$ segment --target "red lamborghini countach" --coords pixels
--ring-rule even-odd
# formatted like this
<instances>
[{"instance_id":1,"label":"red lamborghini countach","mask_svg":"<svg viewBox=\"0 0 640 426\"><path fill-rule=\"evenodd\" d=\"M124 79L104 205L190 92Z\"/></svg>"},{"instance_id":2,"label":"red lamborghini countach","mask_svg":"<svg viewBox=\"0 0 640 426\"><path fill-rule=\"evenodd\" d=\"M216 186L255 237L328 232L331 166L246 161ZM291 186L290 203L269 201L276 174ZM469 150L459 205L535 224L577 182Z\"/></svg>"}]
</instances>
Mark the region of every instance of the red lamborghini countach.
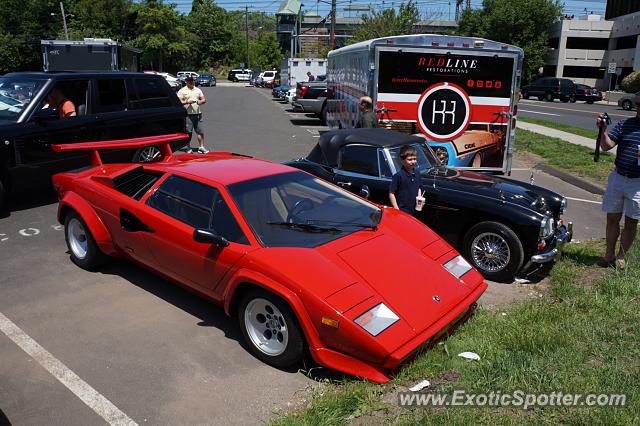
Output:
<instances>
[{"instance_id":1,"label":"red lamborghini countach","mask_svg":"<svg viewBox=\"0 0 640 426\"><path fill-rule=\"evenodd\" d=\"M53 181L59 199L58 220L63 223L71 260L82 268L92 270L111 256L126 257L224 307L226 313L237 318L245 341L256 358L280 368L297 364L308 351L318 364L377 382L387 382L392 373L473 313L477 300L487 287L481 275L441 238L413 217L372 203L302 171L287 166L229 152L172 156L168 142L185 135L167 135L126 140L53 146L57 152L88 150L91 155L93 166L55 175ZM102 164L98 149L142 147L159 144L163 154L161 162L140 164Z\"/></svg>"}]
</instances>

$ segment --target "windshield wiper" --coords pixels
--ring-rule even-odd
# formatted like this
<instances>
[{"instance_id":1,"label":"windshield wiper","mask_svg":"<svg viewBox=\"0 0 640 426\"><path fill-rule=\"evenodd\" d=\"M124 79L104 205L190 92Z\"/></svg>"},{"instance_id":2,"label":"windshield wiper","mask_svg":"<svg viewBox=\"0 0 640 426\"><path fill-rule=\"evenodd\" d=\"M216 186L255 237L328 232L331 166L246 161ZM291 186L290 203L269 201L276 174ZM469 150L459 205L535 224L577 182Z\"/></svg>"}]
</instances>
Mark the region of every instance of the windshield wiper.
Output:
<instances>
[{"instance_id":1,"label":"windshield wiper","mask_svg":"<svg viewBox=\"0 0 640 426\"><path fill-rule=\"evenodd\" d=\"M312 224L318 223L336 226L349 227L357 227L361 228L366 229L376 230L377 228L376 224L371 223L371 224L360 223L342 222L337 221L315 220L309 220L308 222Z\"/></svg>"},{"instance_id":2,"label":"windshield wiper","mask_svg":"<svg viewBox=\"0 0 640 426\"><path fill-rule=\"evenodd\" d=\"M337 234L343 232L339 229L334 227L324 227L311 224L307 223L287 222L266 222L268 225L284 227L300 231L312 233L332 233Z\"/></svg>"}]
</instances>

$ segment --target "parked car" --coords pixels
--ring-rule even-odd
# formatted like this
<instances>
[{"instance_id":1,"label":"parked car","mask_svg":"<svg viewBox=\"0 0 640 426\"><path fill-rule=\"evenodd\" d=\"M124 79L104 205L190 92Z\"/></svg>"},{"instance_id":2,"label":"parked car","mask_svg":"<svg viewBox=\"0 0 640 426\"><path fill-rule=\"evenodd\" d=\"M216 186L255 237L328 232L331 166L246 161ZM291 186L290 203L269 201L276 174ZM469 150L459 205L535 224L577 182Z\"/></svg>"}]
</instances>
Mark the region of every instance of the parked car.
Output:
<instances>
[{"instance_id":1,"label":"parked car","mask_svg":"<svg viewBox=\"0 0 640 426\"><path fill-rule=\"evenodd\" d=\"M298 93L292 102L293 109L308 113L312 113L320 118L322 125L326 124L327 87L326 83L316 83L314 82L310 84L305 84L300 87Z\"/></svg>"},{"instance_id":2,"label":"parked car","mask_svg":"<svg viewBox=\"0 0 640 426\"><path fill-rule=\"evenodd\" d=\"M184 84L181 80L169 73L150 70L146 70L148 71L144 71L144 73L152 74L156 74L162 76L167 81L171 88L175 90L176 91L180 89L180 88L184 86Z\"/></svg>"},{"instance_id":3,"label":"parked car","mask_svg":"<svg viewBox=\"0 0 640 426\"><path fill-rule=\"evenodd\" d=\"M633 109L635 106L635 98L636 96L640 96L640 91L634 94L627 94L618 99L617 104L625 110L629 111Z\"/></svg>"},{"instance_id":4,"label":"parked car","mask_svg":"<svg viewBox=\"0 0 640 426\"><path fill-rule=\"evenodd\" d=\"M56 175L53 182L59 198L58 221L62 223L71 261L83 269L94 270L110 257L126 257L224 307L225 314L237 319L245 345L256 358L281 369L299 364L308 352L318 364L380 383L388 381L392 372L447 334L474 312L477 300L487 287L481 275L451 247L428 228L395 209L382 208L307 173L286 166L232 153L218 153L165 156L162 162L143 165L119 164L101 165ZM124 144L138 144L128 139Z\"/></svg>"},{"instance_id":5,"label":"parked car","mask_svg":"<svg viewBox=\"0 0 640 426\"><path fill-rule=\"evenodd\" d=\"M191 71L178 71L176 75L177 77L183 79L181 80L185 80L188 77L193 77L194 79L200 76L199 75L199 74L195 72Z\"/></svg>"},{"instance_id":6,"label":"parked car","mask_svg":"<svg viewBox=\"0 0 640 426\"><path fill-rule=\"evenodd\" d=\"M584 84L576 84L576 91L575 95L571 100L572 102L579 101L584 101L589 104L592 104L597 101L601 101L603 97L601 92L596 89Z\"/></svg>"},{"instance_id":7,"label":"parked car","mask_svg":"<svg viewBox=\"0 0 640 426\"><path fill-rule=\"evenodd\" d=\"M564 78L548 77L542 77L529 84L522 87L521 92L523 98L527 99L534 96L541 100L553 101L554 99L558 99L565 103L569 101L576 95L576 85L572 80Z\"/></svg>"},{"instance_id":8,"label":"parked car","mask_svg":"<svg viewBox=\"0 0 640 426\"><path fill-rule=\"evenodd\" d=\"M273 98L284 99L285 96L289 89L289 86L285 85L280 85L282 86L277 86L272 89L272 96Z\"/></svg>"},{"instance_id":9,"label":"parked car","mask_svg":"<svg viewBox=\"0 0 640 426\"><path fill-rule=\"evenodd\" d=\"M252 74L251 70L245 69L233 69L229 71L228 76L228 80L235 82L244 81L250 81Z\"/></svg>"},{"instance_id":10,"label":"parked car","mask_svg":"<svg viewBox=\"0 0 640 426\"><path fill-rule=\"evenodd\" d=\"M186 132L186 111L165 79L159 75L127 72L108 73L64 72L15 72L0 77L0 136L3 142L0 146L0 206L10 192L16 193L37 185L48 184L53 173L80 167L88 164L88 157L83 153L74 152L59 154L52 153L50 146L57 143L111 140L126 137L137 137ZM158 147L150 146L143 149L124 149L107 153L106 159L110 161L152 161L159 156ZM58 109L48 105L45 99L54 88L75 104L76 116L60 118ZM182 139L174 142L171 147L175 150L185 146L189 139L186 134Z\"/></svg>"},{"instance_id":11,"label":"parked car","mask_svg":"<svg viewBox=\"0 0 640 426\"><path fill-rule=\"evenodd\" d=\"M307 157L284 163L308 172L380 204L389 205L388 192L392 176L400 169L399 150L404 145L413 145L418 151L417 173L421 176L421 187L425 192L426 203L422 212L416 212L416 218L426 224L462 253L468 261L489 280L511 282L517 273L525 273L555 259L560 253L565 243L571 240L572 226L564 226L561 216L567 204L565 197L538 186L501 177L468 171L461 171L441 165L423 138L383 129L347 129L323 133Z\"/></svg>"},{"instance_id":12,"label":"parked car","mask_svg":"<svg viewBox=\"0 0 640 426\"><path fill-rule=\"evenodd\" d=\"M295 88L290 88L288 92L287 92L285 96L285 101L286 99L287 103L292 104L294 99L296 95L296 88L294 87Z\"/></svg>"},{"instance_id":13,"label":"parked car","mask_svg":"<svg viewBox=\"0 0 640 426\"><path fill-rule=\"evenodd\" d=\"M195 85L198 86L205 86L209 87L216 86L216 81L215 76L214 76L210 74L203 74L201 75L195 79Z\"/></svg>"},{"instance_id":14,"label":"parked car","mask_svg":"<svg viewBox=\"0 0 640 426\"><path fill-rule=\"evenodd\" d=\"M278 74L278 72L274 70L272 71L264 71L262 75L263 82L263 86L268 88L272 88L274 84L274 82Z\"/></svg>"}]
</instances>

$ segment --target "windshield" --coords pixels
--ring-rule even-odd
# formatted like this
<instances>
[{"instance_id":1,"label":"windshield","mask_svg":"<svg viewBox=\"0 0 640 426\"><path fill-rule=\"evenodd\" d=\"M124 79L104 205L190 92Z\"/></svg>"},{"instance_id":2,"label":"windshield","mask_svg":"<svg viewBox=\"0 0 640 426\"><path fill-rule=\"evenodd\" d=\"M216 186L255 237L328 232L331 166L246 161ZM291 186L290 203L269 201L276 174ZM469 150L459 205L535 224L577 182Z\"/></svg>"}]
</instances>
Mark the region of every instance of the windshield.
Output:
<instances>
[{"instance_id":1,"label":"windshield","mask_svg":"<svg viewBox=\"0 0 640 426\"><path fill-rule=\"evenodd\" d=\"M46 81L25 78L13 77L0 78L0 118L16 121L26 107L36 95Z\"/></svg>"},{"instance_id":2,"label":"windshield","mask_svg":"<svg viewBox=\"0 0 640 426\"><path fill-rule=\"evenodd\" d=\"M441 164L439 162L435 157L433 153L426 142L414 144L410 145L417 149L417 163L415 167L416 172L422 175L427 173L431 168ZM389 149L391 157L396 169L396 171L401 169L402 165L399 156L400 146Z\"/></svg>"},{"instance_id":3,"label":"windshield","mask_svg":"<svg viewBox=\"0 0 640 426\"><path fill-rule=\"evenodd\" d=\"M358 231L375 229L381 219L382 210L374 205L363 200L324 181L302 172L292 172L250 180L228 186L231 195L256 236L265 247L315 247Z\"/></svg>"}]
</instances>

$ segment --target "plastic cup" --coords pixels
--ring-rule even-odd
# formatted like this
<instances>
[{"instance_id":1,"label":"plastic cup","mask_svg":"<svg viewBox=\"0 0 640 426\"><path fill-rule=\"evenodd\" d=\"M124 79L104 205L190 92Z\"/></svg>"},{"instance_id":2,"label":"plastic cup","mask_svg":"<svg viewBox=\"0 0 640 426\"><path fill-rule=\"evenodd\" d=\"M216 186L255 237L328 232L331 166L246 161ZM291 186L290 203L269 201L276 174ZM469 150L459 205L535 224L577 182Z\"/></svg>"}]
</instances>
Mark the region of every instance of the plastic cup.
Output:
<instances>
[{"instance_id":1,"label":"plastic cup","mask_svg":"<svg viewBox=\"0 0 640 426\"><path fill-rule=\"evenodd\" d=\"M422 211L423 208L425 203L425 197L419 195L417 196L416 197L416 203L415 210L418 211Z\"/></svg>"}]
</instances>

